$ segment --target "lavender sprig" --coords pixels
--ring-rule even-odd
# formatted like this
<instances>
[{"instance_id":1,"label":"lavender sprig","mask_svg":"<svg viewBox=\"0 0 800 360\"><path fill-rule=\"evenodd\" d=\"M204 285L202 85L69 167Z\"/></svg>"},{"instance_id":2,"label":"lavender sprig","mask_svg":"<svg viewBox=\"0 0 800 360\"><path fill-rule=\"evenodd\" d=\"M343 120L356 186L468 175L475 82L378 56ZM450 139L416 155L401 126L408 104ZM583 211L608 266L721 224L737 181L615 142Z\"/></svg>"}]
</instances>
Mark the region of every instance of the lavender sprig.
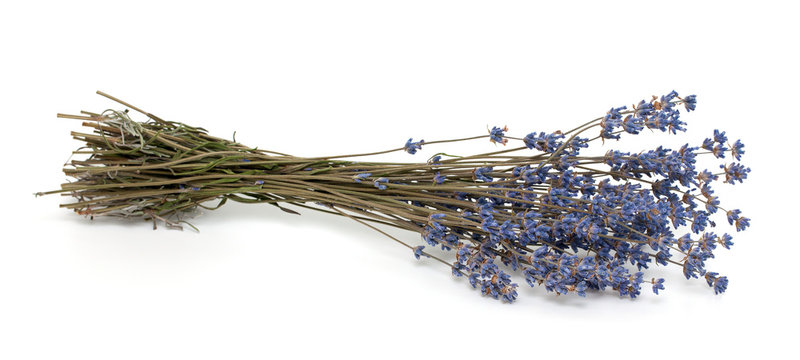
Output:
<instances>
[{"instance_id":1,"label":"lavender sprig","mask_svg":"<svg viewBox=\"0 0 800 360\"><path fill-rule=\"evenodd\" d=\"M87 145L73 154L87 155L86 159L70 161L63 171L75 179L58 190L39 194L68 193L77 201L61 205L85 216L139 217L176 228L185 222L184 217L197 208L215 209L229 200L247 203L269 203L289 213L298 214L286 205L348 217L377 231L410 249L416 259L430 258L448 266L455 276L464 276L470 285L489 297L513 303L519 294L511 275L521 276L528 285L562 294L609 290L635 299L647 281L656 295L665 288L663 278L644 280L644 268L678 265L687 279L703 277L716 294L726 291L729 279L705 268L718 246L728 250L733 244L731 235L712 232L716 225L712 218L721 212L738 232L749 228L750 220L738 209L726 209L712 188L719 182L736 185L746 179L751 169L737 162L719 164L720 172L697 168L697 157L706 155L723 160L728 153L739 162L745 150L741 140L729 144L726 132L718 131L697 146L686 144L674 150L662 146L634 153L612 150L600 155L586 155L593 143L641 134L647 129L675 134L686 129L679 109L696 110L696 96L681 97L674 92L626 107L612 107L606 114L569 131L533 132L521 138L507 136L508 128L493 127L487 135L427 142L408 140L402 148L360 154L307 158L251 147L208 135L204 129L162 119L105 94L99 93L147 116L149 121L135 122L125 110L58 116L84 120L91 133L73 132L73 137ZM496 144L521 143L501 150L465 156L453 156L440 152L421 163L397 163L349 160L404 150L412 155L431 145L485 138ZM381 230L379 226L391 226L420 234L423 245L412 245ZM424 250L439 247L450 260ZM597 130L595 137L580 137Z\"/></svg>"}]
</instances>

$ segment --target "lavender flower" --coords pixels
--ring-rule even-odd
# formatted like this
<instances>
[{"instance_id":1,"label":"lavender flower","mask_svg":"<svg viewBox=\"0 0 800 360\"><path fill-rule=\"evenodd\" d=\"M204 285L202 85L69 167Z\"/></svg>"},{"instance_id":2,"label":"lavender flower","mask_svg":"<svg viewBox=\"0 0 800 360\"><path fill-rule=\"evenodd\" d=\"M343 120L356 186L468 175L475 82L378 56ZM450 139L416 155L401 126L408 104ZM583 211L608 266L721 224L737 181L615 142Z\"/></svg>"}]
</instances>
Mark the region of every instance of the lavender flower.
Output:
<instances>
[{"instance_id":1,"label":"lavender flower","mask_svg":"<svg viewBox=\"0 0 800 360\"><path fill-rule=\"evenodd\" d=\"M508 128L504 126L503 128L495 127L494 127L489 131L490 137L490 141L493 143L499 143L505 145L506 145L508 141L509 140L504 138L505 134L503 133L508 131Z\"/></svg>"},{"instance_id":2,"label":"lavender flower","mask_svg":"<svg viewBox=\"0 0 800 360\"><path fill-rule=\"evenodd\" d=\"M437 172L433 180L435 184L441 184L446 180L446 176L441 174L440 172Z\"/></svg>"},{"instance_id":3,"label":"lavender flower","mask_svg":"<svg viewBox=\"0 0 800 360\"><path fill-rule=\"evenodd\" d=\"M424 246L418 246L413 248L413 253L416 259L419 260L421 256L423 256L430 257L422 251L426 247Z\"/></svg>"},{"instance_id":4,"label":"lavender flower","mask_svg":"<svg viewBox=\"0 0 800 360\"><path fill-rule=\"evenodd\" d=\"M743 180L747 178L748 173L750 172L750 168L746 167L739 163L733 163L726 165L719 165L724 171L726 176L725 183L735 184L735 181L743 182Z\"/></svg>"},{"instance_id":5,"label":"lavender flower","mask_svg":"<svg viewBox=\"0 0 800 360\"><path fill-rule=\"evenodd\" d=\"M696 95L690 95L683 99L683 102L687 111L688 112L692 111L696 109Z\"/></svg>"},{"instance_id":6,"label":"lavender flower","mask_svg":"<svg viewBox=\"0 0 800 360\"><path fill-rule=\"evenodd\" d=\"M478 180L480 180L484 182L492 182L493 180L492 176L488 175L492 172L493 168L491 167L482 167L474 170L474 178Z\"/></svg>"},{"instance_id":7,"label":"lavender flower","mask_svg":"<svg viewBox=\"0 0 800 360\"><path fill-rule=\"evenodd\" d=\"M388 183L388 179L384 177L383 177L376 179L374 182L374 186L379 189L382 190L388 189L386 188L388 187L384 184Z\"/></svg>"},{"instance_id":8,"label":"lavender flower","mask_svg":"<svg viewBox=\"0 0 800 360\"><path fill-rule=\"evenodd\" d=\"M728 249L733 245L732 238L729 234L727 234L727 233L717 239L717 241L723 248Z\"/></svg>"},{"instance_id":9,"label":"lavender flower","mask_svg":"<svg viewBox=\"0 0 800 360\"><path fill-rule=\"evenodd\" d=\"M707 272L704 276L706 280L708 285L714 289L715 294L720 294L726 291L728 284L728 280L726 276L722 276L720 277L718 273L714 272Z\"/></svg>"},{"instance_id":10,"label":"lavender flower","mask_svg":"<svg viewBox=\"0 0 800 360\"><path fill-rule=\"evenodd\" d=\"M653 279L652 282L652 289L655 294L659 294L658 293L659 290L663 290L665 289L664 284L665 280L662 278L658 278L660 279Z\"/></svg>"},{"instance_id":11,"label":"lavender flower","mask_svg":"<svg viewBox=\"0 0 800 360\"><path fill-rule=\"evenodd\" d=\"M740 217L735 220L735 225L737 232L739 231L743 231L748 227L750 226L750 219L745 217Z\"/></svg>"},{"instance_id":12,"label":"lavender flower","mask_svg":"<svg viewBox=\"0 0 800 360\"><path fill-rule=\"evenodd\" d=\"M413 142L413 138L409 138L406 143L404 147L404 150L410 154L414 154L419 150L421 149L423 144L424 144L424 140L421 140L417 142Z\"/></svg>"},{"instance_id":13,"label":"lavender flower","mask_svg":"<svg viewBox=\"0 0 800 360\"><path fill-rule=\"evenodd\" d=\"M354 182L359 183L363 182L361 181L371 176L373 174L369 173L359 173L361 174L357 174L352 177L354 181Z\"/></svg>"},{"instance_id":14,"label":"lavender flower","mask_svg":"<svg viewBox=\"0 0 800 360\"><path fill-rule=\"evenodd\" d=\"M731 148L731 153L732 157L739 161L741 160L741 156L745 153L744 149L744 145L740 140L736 140L736 141Z\"/></svg>"},{"instance_id":15,"label":"lavender flower","mask_svg":"<svg viewBox=\"0 0 800 360\"><path fill-rule=\"evenodd\" d=\"M558 141L564 138L564 135L558 132L547 134L543 132L538 133L540 134L532 133L528 134L524 139L525 145L530 149L536 149L547 153L551 153L555 151L562 143Z\"/></svg>"},{"instance_id":16,"label":"lavender flower","mask_svg":"<svg viewBox=\"0 0 800 360\"><path fill-rule=\"evenodd\" d=\"M715 128L714 133L714 141L719 144L723 144L727 142L727 138L726 133L725 131L721 131Z\"/></svg>"}]
</instances>

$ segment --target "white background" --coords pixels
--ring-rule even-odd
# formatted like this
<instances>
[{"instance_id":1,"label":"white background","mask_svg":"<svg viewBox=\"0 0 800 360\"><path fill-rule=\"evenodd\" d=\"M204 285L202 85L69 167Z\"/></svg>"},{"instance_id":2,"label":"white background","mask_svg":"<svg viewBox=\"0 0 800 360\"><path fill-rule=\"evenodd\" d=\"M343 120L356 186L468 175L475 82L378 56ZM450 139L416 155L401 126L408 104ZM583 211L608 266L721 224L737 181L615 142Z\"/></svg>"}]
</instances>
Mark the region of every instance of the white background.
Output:
<instances>
[{"instance_id":1,"label":"white background","mask_svg":"<svg viewBox=\"0 0 800 360\"><path fill-rule=\"evenodd\" d=\"M492 357L558 358L716 358L736 354L771 358L791 349L797 334L797 273L796 168L791 158L797 141L798 9L790 2L529 2L421 1L237 2L54 2L5 2L0 13L0 113L2 117L2 239L0 243L0 359L299 358L310 356L372 358ZM602 293L559 297L521 284L519 301L510 305L483 297L436 262L415 260L408 250L349 220L315 213L292 216L269 206L231 204L193 219L202 232L154 230L147 223L85 219L59 207L60 197L33 198L33 192L57 188L64 178L59 169L77 144L69 135L81 122L54 118L57 112L101 111L117 105L93 93L101 89L167 119L197 124L225 138L235 131L240 142L299 155L329 155L401 146L410 136L432 140L482 134L493 125L508 125L514 135L565 129L602 114L609 108L673 90L698 96L698 110L685 116L690 131L677 136L643 134L611 145L637 151L657 145L697 144L719 127L746 144L744 163L752 167L751 178L740 186L716 186L725 207L740 208L753 221L750 231L735 234L733 250L721 250L708 267L730 277L729 292L716 297L702 280L685 281L677 267L651 269L645 276L667 277L667 291L657 296L647 291L636 301ZM482 140L458 151L491 151L495 146ZM414 157L403 153L394 158L418 162L437 150L431 147ZM405 241L420 243L418 235L396 232ZM719 215L719 232L733 231Z\"/></svg>"}]
</instances>

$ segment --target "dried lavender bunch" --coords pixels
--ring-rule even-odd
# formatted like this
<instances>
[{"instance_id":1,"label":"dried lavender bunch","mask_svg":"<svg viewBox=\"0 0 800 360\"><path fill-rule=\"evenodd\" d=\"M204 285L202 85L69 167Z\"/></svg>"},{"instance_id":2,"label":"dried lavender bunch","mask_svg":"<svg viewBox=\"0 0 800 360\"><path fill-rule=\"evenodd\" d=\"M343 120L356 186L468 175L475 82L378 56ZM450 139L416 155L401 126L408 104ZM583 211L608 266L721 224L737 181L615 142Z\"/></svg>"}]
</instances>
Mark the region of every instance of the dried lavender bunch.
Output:
<instances>
[{"instance_id":1,"label":"dried lavender bunch","mask_svg":"<svg viewBox=\"0 0 800 360\"><path fill-rule=\"evenodd\" d=\"M721 211L738 232L747 229L750 221L737 209L725 210L710 186L716 181L732 184L743 181L751 170L736 162L720 165L721 171L696 170L696 156L730 157L739 161L744 151L742 141L728 142L725 132L717 131L697 147L687 144L674 151L660 146L637 154L612 150L600 156L581 155L593 143L638 134L646 128L674 134L685 129L679 110L694 111L697 102L694 95L682 98L674 91L628 107L613 107L604 115L568 131L530 133L522 139L505 135L508 129L495 127L486 135L460 139L425 142L409 139L403 147L370 153L306 158L247 146L209 135L204 129L162 119L104 93L97 92L149 117L146 122L133 121L126 110L58 116L84 120L91 133L72 132L73 137L87 144L73 153L86 158L67 162L63 172L76 180L44 194L61 193L77 200L62 206L87 216L139 217L179 228L187 214L198 208L216 209L229 200L247 203L267 203L296 214L289 206L345 216L375 230L409 248L417 259L428 257L447 265L455 276L463 276L483 294L510 302L516 299L518 285L512 281L510 273L519 273L530 286L543 285L547 291L585 296L587 290L612 290L634 299L647 282L656 294L664 288L664 279L644 280L641 270L652 265L679 265L687 279L703 277L716 294L726 291L728 278L704 269L717 246L728 249L733 244L730 234L717 235L709 230L717 225L709 217ZM483 138L497 144L521 143L498 151L467 156L433 155L427 162L405 163L353 160L398 151L414 154L424 146ZM390 226L419 233L427 246L442 248L455 259L447 260L388 234L375 225ZM688 231L684 236L674 235L680 229Z\"/></svg>"}]
</instances>

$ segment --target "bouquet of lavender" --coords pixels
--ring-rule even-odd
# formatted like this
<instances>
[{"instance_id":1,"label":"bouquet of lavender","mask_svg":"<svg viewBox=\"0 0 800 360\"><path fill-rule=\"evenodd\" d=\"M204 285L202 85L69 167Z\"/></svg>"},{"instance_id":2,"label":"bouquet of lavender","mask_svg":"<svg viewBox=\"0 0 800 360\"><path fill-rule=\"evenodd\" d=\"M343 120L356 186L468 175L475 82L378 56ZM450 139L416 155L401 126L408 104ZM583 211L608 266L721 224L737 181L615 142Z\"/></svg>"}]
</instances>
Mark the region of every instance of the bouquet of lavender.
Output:
<instances>
[{"instance_id":1,"label":"bouquet of lavender","mask_svg":"<svg viewBox=\"0 0 800 360\"><path fill-rule=\"evenodd\" d=\"M145 122L133 121L126 110L58 116L81 120L92 132L72 132L72 136L86 145L73 153L84 157L69 161L62 171L76 180L44 194L63 193L76 201L60 205L86 216L138 217L173 228L187 223L185 217L197 208L216 209L229 200L246 203L268 203L295 215L297 207L351 218L408 248L417 259L431 258L447 266L455 276L463 277L483 294L512 303L517 297L517 286L510 274L517 273L531 286L542 285L547 291L584 296L588 290L614 290L621 296L637 297L646 282L656 294L664 288L664 279L645 280L640 269L655 265L678 265L687 279L703 277L716 294L726 291L728 279L704 268L717 246L727 249L733 244L731 236L708 231L716 225L711 216L722 211L737 231L746 230L750 221L737 209L723 209L711 186L716 181L733 184L746 178L750 169L736 162L724 163L715 171L695 169L697 155L739 160L744 152L741 141L730 142L721 130L697 146L685 145L675 150L662 147L636 153L613 151L598 155L582 155L592 143L638 134L645 129L674 133L685 130L679 108L691 111L696 107L696 96L680 97L674 92L632 105L611 108L606 114L568 131L531 133L521 138L506 135L507 128L493 127L487 135L440 141L407 140L403 147L377 152L337 156L303 157L252 147L209 135L203 128L165 120L104 93L98 93L150 118ZM424 146L480 139L507 146L501 150L466 156L453 156L441 151L424 162L403 163L359 160L401 150L413 155ZM422 245L410 244L380 229L388 226L420 233ZM445 256L436 256L425 247L441 247ZM674 234L684 228L686 235Z\"/></svg>"}]
</instances>

